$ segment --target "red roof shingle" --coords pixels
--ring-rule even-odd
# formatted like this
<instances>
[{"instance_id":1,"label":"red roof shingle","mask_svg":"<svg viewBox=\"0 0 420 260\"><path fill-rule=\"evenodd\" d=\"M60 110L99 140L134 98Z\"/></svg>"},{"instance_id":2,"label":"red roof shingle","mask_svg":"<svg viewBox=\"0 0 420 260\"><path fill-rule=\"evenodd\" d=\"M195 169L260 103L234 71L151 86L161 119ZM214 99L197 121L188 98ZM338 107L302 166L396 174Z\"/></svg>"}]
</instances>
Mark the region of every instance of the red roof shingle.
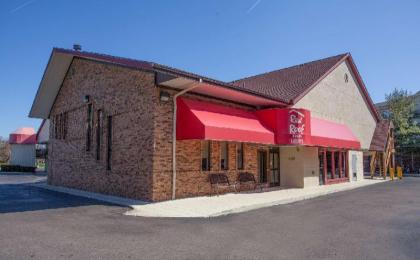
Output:
<instances>
[{"instance_id":1,"label":"red roof shingle","mask_svg":"<svg viewBox=\"0 0 420 260\"><path fill-rule=\"evenodd\" d=\"M67 53L79 57L95 60L108 62L134 68L155 71L163 71L174 75L196 79L201 79L205 82L218 85L270 99L289 105L293 105L310 90L321 80L326 76L344 60L348 58L350 63L353 68L361 86L361 89L374 117L378 120L380 119L378 113L371 100L356 68L349 53L342 54L290 67L245 78L229 82L225 82L185 71L157 63L108 55L96 53L58 48L53 48L55 52Z\"/></svg>"},{"instance_id":2,"label":"red roof shingle","mask_svg":"<svg viewBox=\"0 0 420 260\"><path fill-rule=\"evenodd\" d=\"M307 91L342 60L349 55L347 54L341 54L336 56L335 56L298 65L258 75L237 80L232 82L237 88L249 90L265 95L271 96L284 102L291 103L303 93Z\"/></svg>"}]
</instances>

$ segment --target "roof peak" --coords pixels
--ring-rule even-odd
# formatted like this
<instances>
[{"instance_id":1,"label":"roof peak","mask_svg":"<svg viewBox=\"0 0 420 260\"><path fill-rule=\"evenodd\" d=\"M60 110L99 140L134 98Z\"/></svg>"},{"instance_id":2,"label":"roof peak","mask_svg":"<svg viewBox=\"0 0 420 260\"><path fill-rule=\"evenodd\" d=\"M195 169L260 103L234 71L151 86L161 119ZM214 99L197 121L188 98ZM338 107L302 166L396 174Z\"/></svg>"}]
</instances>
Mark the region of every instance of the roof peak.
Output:
<instances>
[{"instance_id":1,"label":"roof peak","mask_svg":"<svg viewBox=\"0 0 420 260\"><path fill-rule=\"evenodd\" d=\"M273 70L250 76L249 76L239 79L232 81L229 83L234 83L240 81L258 77L263 76L268 74L277 72L288 69L292 69L298 67L308 65L313 63L320 62L330 59L333 59L341 56L342 57L348 56L351 54L348 52L340 54L339 54L320 59L314 60L307 62L294 65L287 67L285 67L278 69Z\"/></svg>"}]
</instances>

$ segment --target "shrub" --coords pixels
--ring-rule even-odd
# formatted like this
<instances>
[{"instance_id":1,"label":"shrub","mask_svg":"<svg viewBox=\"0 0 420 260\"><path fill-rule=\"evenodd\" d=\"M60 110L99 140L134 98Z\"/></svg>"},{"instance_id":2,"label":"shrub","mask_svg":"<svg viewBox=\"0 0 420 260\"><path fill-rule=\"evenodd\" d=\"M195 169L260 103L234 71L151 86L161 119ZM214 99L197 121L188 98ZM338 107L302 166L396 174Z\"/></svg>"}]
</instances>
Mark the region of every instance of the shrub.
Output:
<instances>
[{"instance_id":1,"label":"shrub","mask_svg":"<svg viewBox=\"0 0 420 260\"><path fill-rule=\"evenodd\" d=\"M1 165L1 171L4 172L35 172L36 167L25 166L15 165Z\"/></svg>"}]
</instances>

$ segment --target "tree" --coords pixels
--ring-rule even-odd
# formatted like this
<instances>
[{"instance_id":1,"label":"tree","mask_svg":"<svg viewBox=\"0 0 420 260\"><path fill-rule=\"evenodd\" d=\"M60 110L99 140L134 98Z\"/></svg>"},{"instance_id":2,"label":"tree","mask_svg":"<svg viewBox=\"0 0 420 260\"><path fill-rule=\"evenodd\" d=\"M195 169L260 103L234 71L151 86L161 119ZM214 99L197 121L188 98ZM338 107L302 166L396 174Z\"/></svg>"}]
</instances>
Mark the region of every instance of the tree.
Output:
<instances>
[{"instance_id":1,"label":"tree","mask_svg":"<svg viewBox=\"0 0 420 260\"><path fill-rule=\"evenodd\" d=\"M386 100L389 110L388 117L393 123L395 128L395 132L396 146L399 150L409 148L410 150L414 148L416 149L420 148L420 128L413 120L415 113L415 105L413 96L410 95L407 90L399 89L394 89L391 93L386 95Z\"/></svg>"},{"instance_id":2,"label":"tree","mask_svg":"<svg viewBox=\"0 0 420 260\"><path fill-rule=\"evenodd\" d=\"M0 163L7 163L10 158L10 145L7 140L0 137Z\"/></svg>"}]
</instances>

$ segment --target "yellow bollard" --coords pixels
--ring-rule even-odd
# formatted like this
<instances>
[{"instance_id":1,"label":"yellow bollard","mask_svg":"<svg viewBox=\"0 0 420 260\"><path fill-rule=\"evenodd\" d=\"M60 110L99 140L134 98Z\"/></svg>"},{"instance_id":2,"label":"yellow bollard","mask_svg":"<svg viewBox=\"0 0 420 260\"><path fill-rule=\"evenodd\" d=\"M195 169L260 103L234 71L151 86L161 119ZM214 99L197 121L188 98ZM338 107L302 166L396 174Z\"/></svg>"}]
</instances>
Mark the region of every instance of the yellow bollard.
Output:
<instances>
[{"instance_id":1,"label":"yellow bollard","mask_svg":"<svg viewBox=\"0 0 420 260\"><path fill-rule=\"evenodd\" d=\"M402 179L402 167L398 166L397 169L397 177L400 179Z\"/></svg>"},{"instance_id":2,"label":"yellow bollard","mask_svg":"<svg viewBox=\"0 0 420 260\"><path fill-rule=\"evenodd\" d=\"M393 180L394 180L395 174L394 168L392 167L390 167L389 171L390 175L390 179Z\"/></svg>"}]
</instances>

